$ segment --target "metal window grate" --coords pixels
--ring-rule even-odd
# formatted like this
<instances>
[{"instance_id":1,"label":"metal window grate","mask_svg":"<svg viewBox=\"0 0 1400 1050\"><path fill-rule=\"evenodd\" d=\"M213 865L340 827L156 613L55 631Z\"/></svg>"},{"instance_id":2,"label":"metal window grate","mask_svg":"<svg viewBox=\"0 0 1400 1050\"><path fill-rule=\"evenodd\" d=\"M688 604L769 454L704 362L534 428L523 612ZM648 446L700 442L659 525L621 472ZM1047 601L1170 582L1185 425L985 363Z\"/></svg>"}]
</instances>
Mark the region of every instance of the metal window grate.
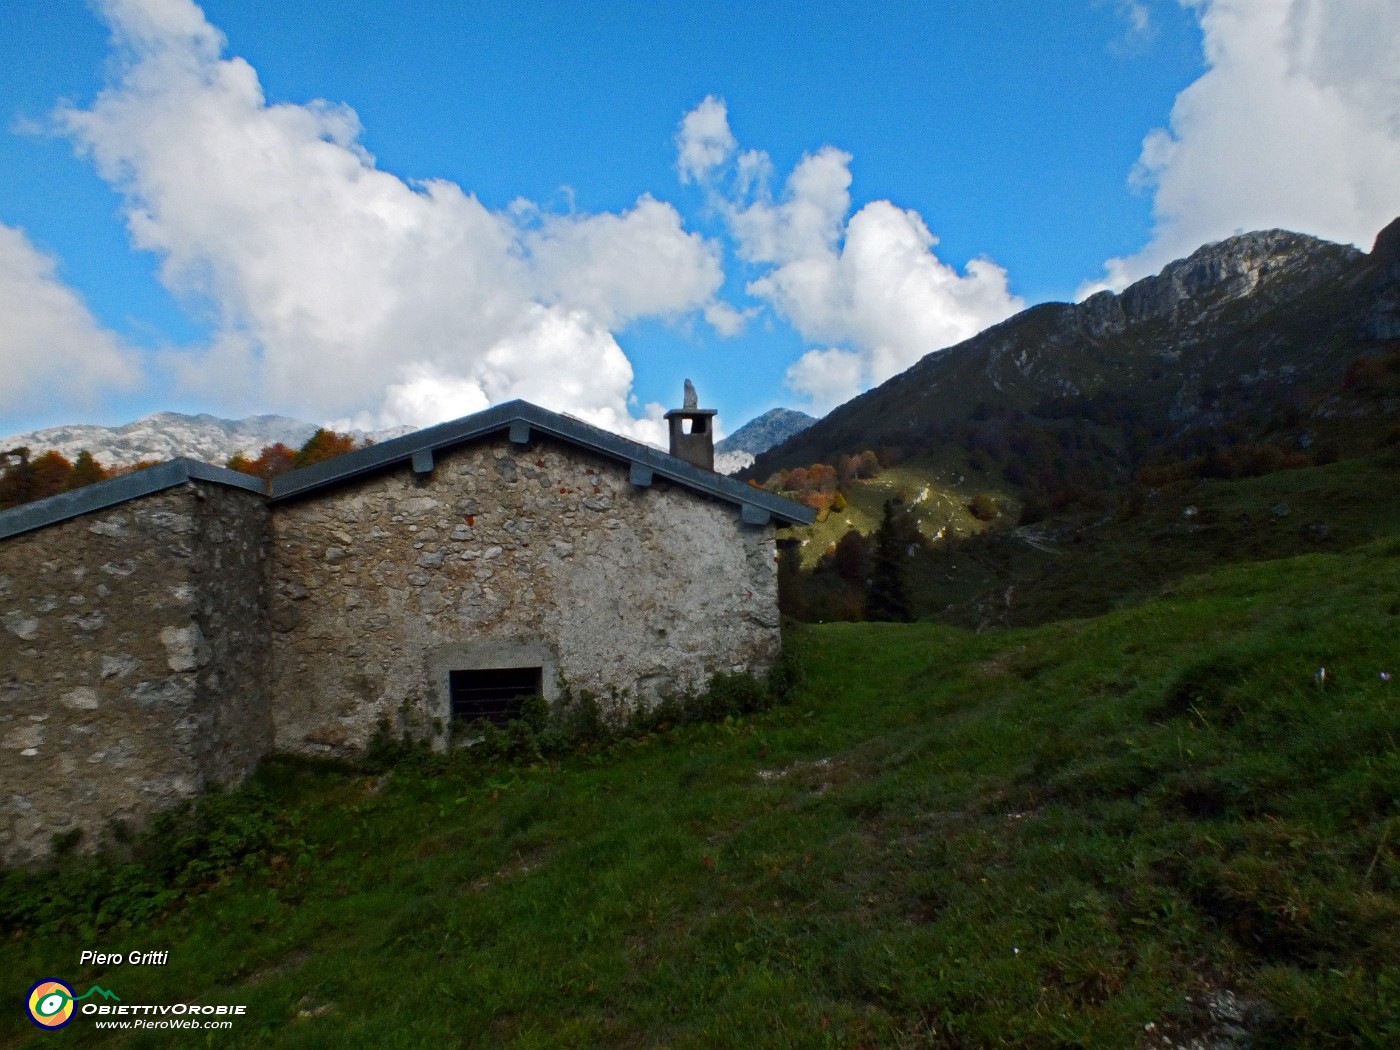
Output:
<instances>
[{"instance_id":1,"label":"metal window grate","mask_svg":"<svg viewBox=\"0 0 1400 1050\"><path fill-rule=\"evenodd\" d=\"M501 727L520 716L522 698L542 692L542 669L537 667L454 670L450 672L450 684L451 714L454 721L469 722L483 718Z\"/></svg>"}]
</instances>

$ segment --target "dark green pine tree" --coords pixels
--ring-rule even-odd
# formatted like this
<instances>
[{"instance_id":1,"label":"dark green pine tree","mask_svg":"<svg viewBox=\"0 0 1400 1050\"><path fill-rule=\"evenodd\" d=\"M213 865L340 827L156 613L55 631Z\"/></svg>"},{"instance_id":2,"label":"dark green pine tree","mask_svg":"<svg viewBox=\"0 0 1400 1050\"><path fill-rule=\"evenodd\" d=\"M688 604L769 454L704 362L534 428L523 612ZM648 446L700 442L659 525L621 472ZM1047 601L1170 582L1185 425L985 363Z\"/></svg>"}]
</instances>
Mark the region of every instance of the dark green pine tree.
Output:
<instances>
[{"instance_id":1,"label":"dark green pine tree","mask_svg":"<svg viewBox=\"0 0 1400 1050\"><path fill-rule=\"evenodd\" d=\"M65 484L65 489L70 490L82 487L105 479L109 476L107 472L87 450L81 450L75 460Z\"/></svg>"},{"instance_id":2,"label":"dark green pine tree","mask_svg":"<svg viewBox=\"0 0 1400 1050\"><path fill-rule=\"evenodd\" d=\"M884 503L882 521L875 534L875 547L869 596L867 604L867 618L871 620L906 621L911 619L910 603L904 576L904 553L905 543L896 525L892 500Z\"/></svg>"},{"instance_id":3,"label":"dark green pine tree","mask_svg":"<svg viewBox=\"0 0 1400 1050\"><path fill-rule=\"evenodd\" d=\"M780 613L798 620L805 619L806 605L802 591L803 585L800 558L800 541L788 540L779 542L778 567L778 597Z\"/></svg>"}]
</instances>

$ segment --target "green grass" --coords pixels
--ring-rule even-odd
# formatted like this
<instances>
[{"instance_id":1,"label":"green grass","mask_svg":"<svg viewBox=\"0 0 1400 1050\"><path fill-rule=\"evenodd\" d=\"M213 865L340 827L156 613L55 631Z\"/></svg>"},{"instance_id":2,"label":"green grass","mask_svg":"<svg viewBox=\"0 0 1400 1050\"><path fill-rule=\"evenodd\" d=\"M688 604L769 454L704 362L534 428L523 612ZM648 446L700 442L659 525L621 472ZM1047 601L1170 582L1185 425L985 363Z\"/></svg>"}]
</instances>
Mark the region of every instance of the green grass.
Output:
<instances>
[{"instance_id":1,"label":"green grass","mask_svg":"<svg viewBox=\"0 0 1400 1050\"><path fill-rule=\"evenodd\" d=\"M0 970L14 1000L43 975L112 988L127 1002L246 1003L249 1012L231 1033L126 1036L68 1029L69 1044L104 1046L545 1047L1134 1047L1211 1032L1211 998L1238 996L1257 1047L1396 1046L1400 1037L1400 545L1391 538L1343 551L1228 567L1183 581L1157 600L1089 619L975 634L947 625L833 624L794 637L807 673L792 704L755 716L650 736L535 768L410 760L387 776L284 761L269 763L248 806L232 795L224 820L258 825L206 840L225 844L223 870L198 869L155 915L92 930L93 902L7 935ZM165 968L79 968L81 949L169 949ZM33 1029L18 1008L0 1014L0 1044L39 1047L65 1038ZM73 857L47 880L74 880L98 862ZM12 902L41 884L11 875L3 887Z\"/></svg>"}]
</instances>

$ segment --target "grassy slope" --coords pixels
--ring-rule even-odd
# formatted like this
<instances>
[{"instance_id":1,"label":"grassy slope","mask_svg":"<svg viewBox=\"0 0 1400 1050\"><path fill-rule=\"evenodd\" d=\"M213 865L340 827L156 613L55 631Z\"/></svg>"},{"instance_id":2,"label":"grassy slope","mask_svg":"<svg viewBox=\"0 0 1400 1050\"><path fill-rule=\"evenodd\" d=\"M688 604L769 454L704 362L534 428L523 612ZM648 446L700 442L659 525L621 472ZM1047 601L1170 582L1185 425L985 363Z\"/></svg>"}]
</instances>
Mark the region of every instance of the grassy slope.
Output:
<instances>
[{"instance_id":1,"label":"grassy slope","mask_svg":"<svg viewBox=\"0 0 1400 1050\"><path fill-rule=\"evenodd\" d=\"M1386 534L1400 519L1400 491L1395 467L1373 457L1231 481L1191 479L1153 490L1138 508L1089 521L1058 520L1015 531L1019 503L1005 482L961 465L950 454L944 461L922 456L848 487L849 506L814 525L788 530L803 540L802 563L807 570L850 528L872 536L879 523L883 501L901 493L929 545L912 554L907 577L918 616L971 626L1031 625L1074 616L1094 616L1120 604L1146 600L1172 581L1215 566L1317 552L1341 552ZM991 522L980 522L968 512L968 502L978 493L992 497L1002 512Z\"/></svg>"},{"instance_id":2,"label":"grassy slope","mask_svg":"<svg viewBox=\"0 0 1400 1050\"><path fill-rule=\"evenodd\" d=\"M1139 510L1080 526L1038 528L1039 547L1005 531L1005 521L970 543L937 546L916 555L910 574L919 608L963 624L1027 625L1072 616L1095 615L1122 603L1146 600L1175 579L1216 566L1309 553L1344 551L1389 533L1400 520L1400 488L1394 467L1352 459L1321 467L1284 471L1239 481L1185 481L1154 491Z\"/></svg>"},{"instance_id":3,"label":"grassy slope","mask_svg":"<svg viewBox=\"0 0 1400 1050\"><path fill-rule=\"evenodd\" d=\"M387 1047L437 1044L484 1046L1157 1046L1210 1028L1202 1003L1225 990L1239 996L1259 1046L1396 1045L1400 1033L1400 652L1400 542L1385 539L1351 551L1231 567L1185 581L1159 600L1090 620L974 635L945 625L826 625L799 636L809 677L794 705L732 724L691 728L537 769L405 766L388 778L276 762L260 778L304 843L138 927L20 933L0 951L0 976L15 998L41 975L112 987L128 1002L243 1002L250 1017L208 1045ZM78 969L79 950L169 949L166 968ZM39 1046L54 1040L11 1010L0 1014L0 1043ZM199 1034L104 1040L88 1029L81 1045L204 1045Z\"/></svg>"}]
</instances>

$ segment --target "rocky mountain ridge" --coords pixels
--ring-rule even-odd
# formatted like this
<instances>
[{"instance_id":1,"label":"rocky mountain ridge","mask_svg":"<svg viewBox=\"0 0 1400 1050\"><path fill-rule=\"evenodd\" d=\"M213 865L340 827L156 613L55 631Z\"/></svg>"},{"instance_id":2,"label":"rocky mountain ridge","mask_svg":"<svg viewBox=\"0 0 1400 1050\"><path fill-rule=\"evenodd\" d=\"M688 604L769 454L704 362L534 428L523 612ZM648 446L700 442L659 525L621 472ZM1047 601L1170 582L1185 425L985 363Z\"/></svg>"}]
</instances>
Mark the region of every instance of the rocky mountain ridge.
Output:
<instances>
[{"instance_id":1,"label":"rocky mountain ridge","mask_svg":"<svg viewBox=\"0 0 1400 1050\"><path fill-rule=\"evenodd\" d=\"M1296 293L1298 282L1309 284L1328 279L1366 256L1353 246L1336 244L1278 229L1244 234L1204 246L1186 258L1169 263L1160 273L1137 281L1119 293L1100 292L1074 307L1088 330L1104 334L1122 331L1131 325L1163 319L1187 327L1210 322L1225 306L1248 297L1256 314Z\"/></svg>"},{"instance_id":2,"label":"rocky mountain ridge","mask_svg":"<svg viewBox=\"0 0 1400 1050\"><path fill-rule=\"evenodd\" d=\"M263 447L280 442L292 448L300 447L317 430L317 425L282 415L256 415L233 421L205 413L192 415L163 410L124 426L110 427L85 424L66 425L0 438L0 450L26 446L36 456L52 449L71 461L85 449L106 467L126 467L145 460L162 461L185 456L220 466L237 453L256 455ZM751 464L755 455L797 433L815 421L813 416L779 407L757 417L716 445L716 467L723 473L733 473ZM385 440L413 431L411 427L403 427L374 432L354 432L357 439Z\"/></svg>"},{"instance_id":3,"label":"rocky mountain ridge","mask_svg":"<svg viewBox=\"0 0 1400 1050\"><path fill-rule=\"evenodd\" d=\"M834 410L822 420L761 456L748 474L761 479L774 470L820 462L882 442L922 444L937 426L965 422L976 414L1014 412L1034 414L1051 406L1108 398L1131 403L1145 423L1185 427L1209 422L1223 411L1222 391L1236 408L1296 394L1302 405L1305 391L1339 383L1349 363L1400 336L1400 223L1399 219L1380 234L1371 253L1280 229L1250 233L1205 246L1118 293L1103 291L1078 304L1039 304L953 347L927 355L908 370Z\"/></svg>"},{"instance_id":4,"label":"rocky mountain ridge","mask_svg":"<svg viewBox=\"0 0 1400 1050\"><path fill-rule=\"evenodd\" d=\"M0 450L28 446L34 456L52 449L71 461L85 449L106 467L126 467L145 460L165 461L182 455L219 466L238 453L256 455L263 447L280 442L297 449L317 431L317 425L281 415L259 415L233 421L208 414L191 415L174 412L158 412L132 423L116 427L80 424L55 427L0 439ZM356 437L382 440L411 431L410 427L368 434L356 432Z\"/></svg>"}]
</instances>

